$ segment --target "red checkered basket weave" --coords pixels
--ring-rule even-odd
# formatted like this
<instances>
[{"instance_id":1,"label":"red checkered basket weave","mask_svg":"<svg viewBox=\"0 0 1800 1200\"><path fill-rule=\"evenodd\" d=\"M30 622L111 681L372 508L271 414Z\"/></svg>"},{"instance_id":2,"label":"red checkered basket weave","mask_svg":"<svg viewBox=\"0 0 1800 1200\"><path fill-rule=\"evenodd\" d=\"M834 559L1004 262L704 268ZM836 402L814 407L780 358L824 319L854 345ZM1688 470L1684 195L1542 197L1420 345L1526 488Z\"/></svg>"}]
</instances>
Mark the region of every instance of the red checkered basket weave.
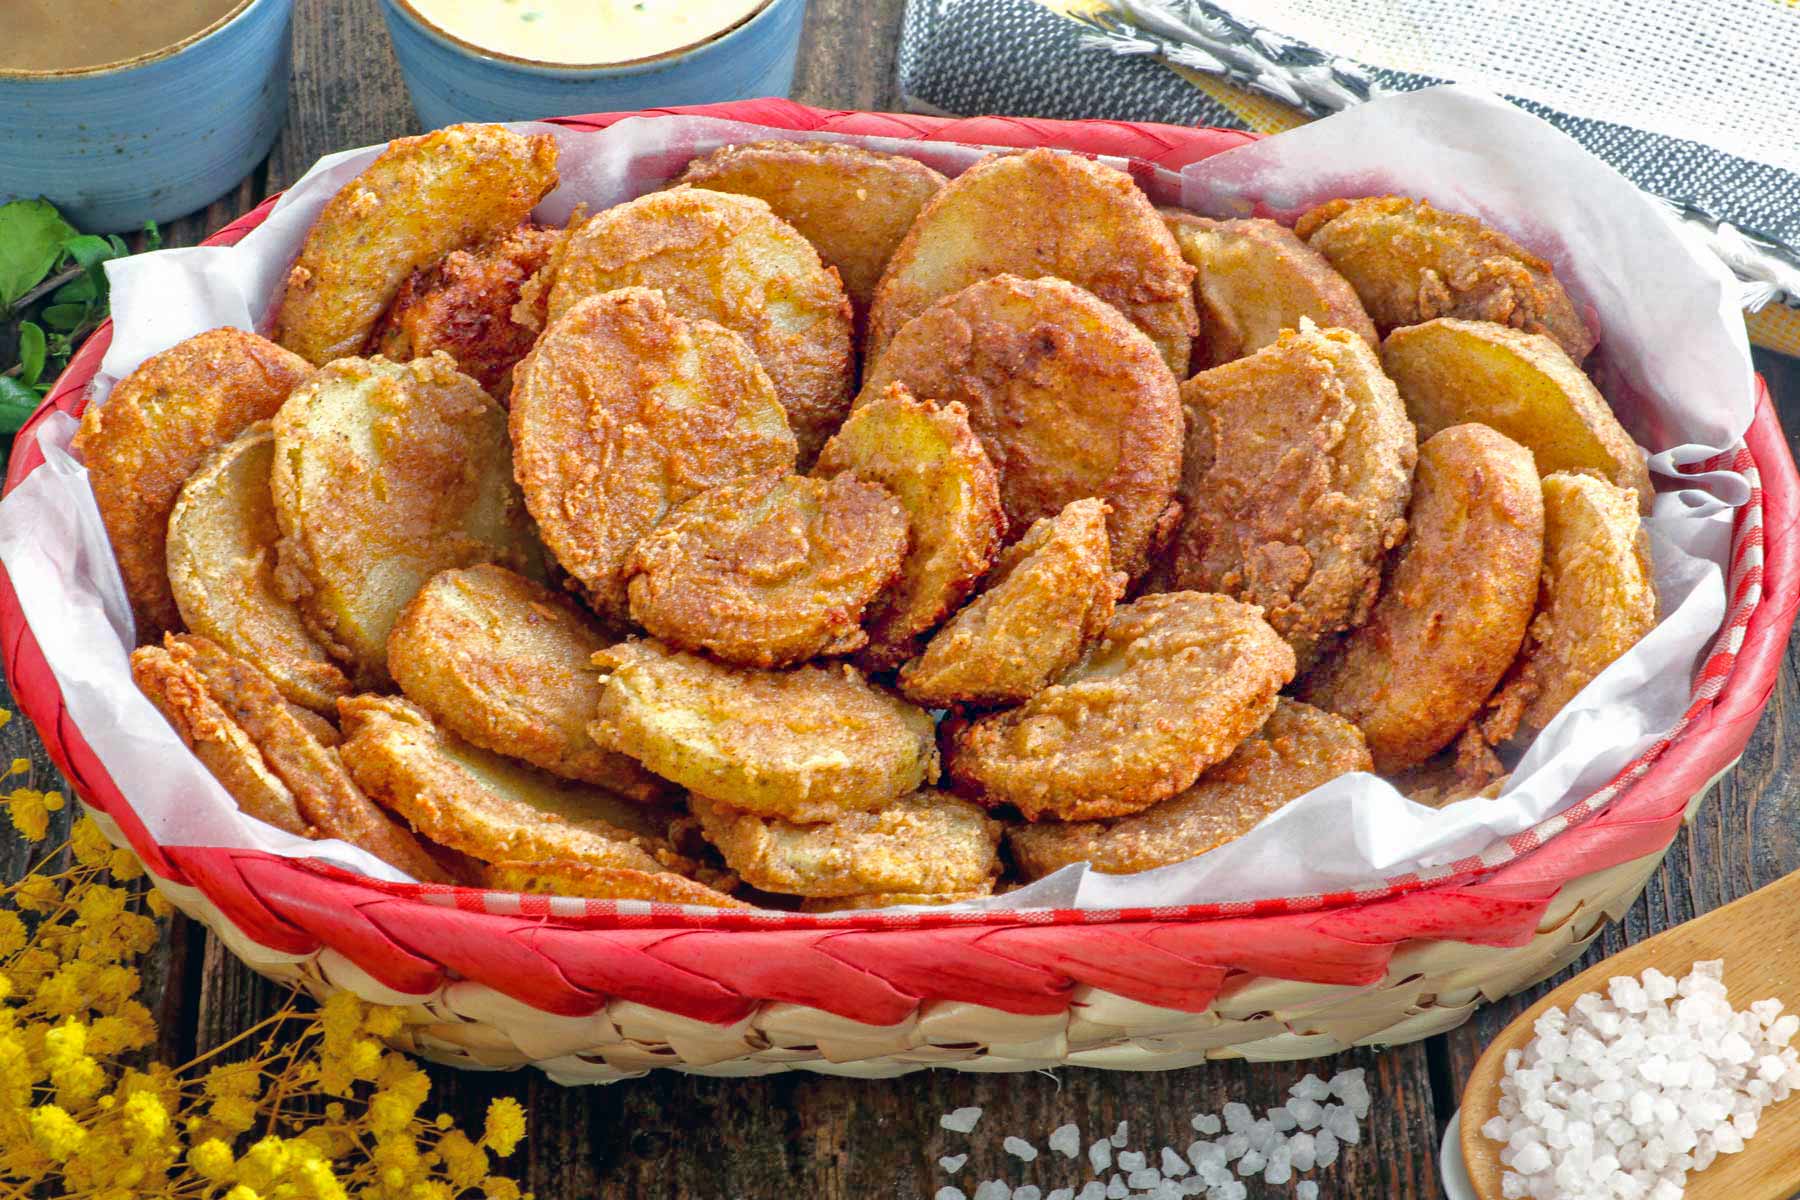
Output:
<instances>
[{"instance_id":1,"label":"red checkered basket weave","mask_svg":"<svg viewBox=\"0 0 1800 1200\"><path fill-rule=\"evenodd\" d=\"M425 997L473 987L496 1004L554 1019L613 1014L592 1053L562 1056L513 1035L514 1052L439 1028L424 1049L487 1064L555 1060L569 1078L617 1078L657 1065L783 1069L792 1064L868 1075L981 1058L947 1017L933 1037L917 1033L934 1012L980 1012L979 1040L1018 1045L984 1069L1078 1061L1104 1066L1163 1066L1223 1052L1294 1058L1360 1041L1405 1041L1456 1024L1479 1000L1521 987L1578 953L1604 920L1598 912L1569 925L1577 908L1618 913L1667 850L1690 806L1740 754L1770 696L1800 596L1800 479L1761 381L1754 421L1741 446L1693 470L1733 469L1751 481L1752 497L1736 516L1726 625L1696 678L1691 707L1676 730L1599 791L1539 826L1459 862L1352 893L1163 908L812 917L547 898L375 881L325 865L246 850L156 844L69 717L8 577L0 570L0 657L15 696L76 792L143 860L150 872L261 969L315 963L288 976L380 994ZM818 110L778 99L683 110L775 127L991 145L1057 146L1175 169L1250 139L1244 132L1127 123L965 119ZM43 463L34 434L47 413L78 413L111 334L102 326L19 437L6 479L7 492ZM812 1015L838 1032L783 1037L752 1017L772 1008ZM1320 1007L1319 996L1364 995L1423 978L1425 984L1366 1010ZM272 199L220 231L208 244L232 244L267 216ZM568 128L595 129L649 111L561 119ZM915 1033L891 1044L842 1031L904 1027ZM1240 1025L1181 1040L1182 1020ZM627 1028L628 1015L667 1014L661 1031ZM737 1030L717 1046L693 1030Z\"/></svg>"}]
</instances>

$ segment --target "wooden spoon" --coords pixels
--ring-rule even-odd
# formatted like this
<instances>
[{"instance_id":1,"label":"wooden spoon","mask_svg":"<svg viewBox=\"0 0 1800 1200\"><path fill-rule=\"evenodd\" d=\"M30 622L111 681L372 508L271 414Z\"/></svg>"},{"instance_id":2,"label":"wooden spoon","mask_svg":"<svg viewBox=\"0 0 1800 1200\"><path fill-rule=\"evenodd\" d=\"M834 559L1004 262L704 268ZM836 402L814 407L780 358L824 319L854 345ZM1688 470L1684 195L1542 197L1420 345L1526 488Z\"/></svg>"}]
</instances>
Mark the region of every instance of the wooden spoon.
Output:
<instances>
[{"instance_id":1,"label":"wooden spoon","mask_svg":"<svg viewBox=\"0 0 1800 1200\"><path fill-rule=\"evenodd\" d=\"M1538 1017L1553 1005L1567 1012L1583 992L1605 992L1608 980L1617 976L1637 976L1651 966L1680 979L1695 961L1723 959L1730 1004L1740 1010L1754 1001L1772 997L1782 1000L1789 1011L1800 1011L1800 871L1734 902L1648 939L1594 965L1549 993L1505 1028L1478 1060L1461 1098L1460 1141L1468 1176L1481 1200L1501 1200L1502 1166L1497 1155L1504 1146L1480 1134L1481 1127L1497 1113L1505 1052L1526 1047ZM1687 1200L1790 1200L1800 1188L1800 1094L1764 1109L1757 1132L1737 1155L1720 1156L1706 1171L1690 1174L1686 1187Z\"/></svg>"}]
</instances>

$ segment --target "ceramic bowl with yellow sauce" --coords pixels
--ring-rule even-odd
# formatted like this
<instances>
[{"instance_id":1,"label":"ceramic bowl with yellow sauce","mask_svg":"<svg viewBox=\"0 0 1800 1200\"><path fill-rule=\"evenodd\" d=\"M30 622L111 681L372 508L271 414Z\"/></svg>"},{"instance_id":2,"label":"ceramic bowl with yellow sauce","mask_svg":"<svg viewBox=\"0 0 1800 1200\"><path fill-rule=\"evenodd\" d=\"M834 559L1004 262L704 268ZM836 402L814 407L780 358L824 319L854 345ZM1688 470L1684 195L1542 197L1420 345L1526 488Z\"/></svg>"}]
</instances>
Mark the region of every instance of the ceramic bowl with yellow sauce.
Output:
<instances>
[{"instance_id":1,"label":"ceramic bowl with yellow sauce","mask_svg":"<svg viewBox=\"0 0 1800 1200\"><path fill-rule=\"evenodd\" d=\"M111 232L137 228L147 220L165 221L202 208L248 176L269 150L283 122L287 101L292 0L5 0L0 3L0 203L20 197L47 196L84 232Z\"/></svg>"},{"instance_id":2,"label":"ceramic bowl with yellow sauce","mask_svg":"<svg viewBox=\"0 0 1800 1200\"><path fill-rule=\"evenodd\" d=\"M384 13L418 118L426 129L466 121L518 120L561 114L712 102L788 93L791 85L806 0L383 0Z\"/></svg>"}]
</instances>

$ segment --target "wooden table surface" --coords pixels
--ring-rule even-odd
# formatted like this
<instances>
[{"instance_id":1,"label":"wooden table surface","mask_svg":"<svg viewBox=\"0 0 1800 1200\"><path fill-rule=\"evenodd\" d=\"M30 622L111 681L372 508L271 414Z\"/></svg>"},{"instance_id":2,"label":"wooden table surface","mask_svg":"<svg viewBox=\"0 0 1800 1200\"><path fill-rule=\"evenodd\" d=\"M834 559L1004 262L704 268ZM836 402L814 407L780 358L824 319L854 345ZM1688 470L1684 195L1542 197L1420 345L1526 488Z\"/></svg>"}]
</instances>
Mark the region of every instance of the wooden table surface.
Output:
<instances>
[{"instance_id":1,"label":"wooden table surface","mask_svg":"<svg viewBox=\"0 0 1800 1200\"><path fill-rule=\"evenodd\" d=\"M1126 1074L1083 1069L995 1077L940 1071L869 1083L806 1074L723 1081L664 1072L613 1086L563 1089L532 1070L490 1076L433 1068L434 1102L474 1121L495 1094L517 1094L529 1107L531 1135L514 1162L541 1200L853 1200L930 1198L948 1179L935 1164L940 1155L971 1151L955 1182L968 1190L992 1175L1051 1188L1067 1182L1050 1169L1034 1175L1001 1152L1001 1135L1015 1132L1039 1142L1056 1126L1073 1120L1091 1135L1129 1119L1137 1148L1186 1147L1189 1115L1239 1098L1257 1108L1278 1104L1302 1073L1366 1066L1376 1098L1363 1138L1332 1170L1315 1174L1323 1197L1392 1200L1441 1197L1435 1152L1466 1075L1485 1042L1542 989L1482 1009L1469 1023L1448 1035L1379 1053L1358 1050L1315 1064L1222 1063L1166 1073ZM1585 961L1713 908L1800 867L1800 786L1782 765L1800 730L1796 710L1796 659L1792 650L1768 711L1737 768L1727 774L1692 829L1685 831L1622 926L1610 926ZM285 130L265 167L205 213L167 228L169 244L191 244L297 177L321 154L416 132L416 124L374 0L297 0L291 108ZM236 962L202 927L175 918L148 978L168 1061L179 1062L218 1043L273 1009L278 991ZM897 109L894 63L902 0L811 0L794 96L818 106ZM23 755L33 760L32 787L60 786L29 723L16 720L0 731L0 762ZM1789 429L1800 429L1800 362L1758 354ZM986 1110L976 1139L946 1135L938 1116L966 1104ZM0 877L14 878L26 868L26 852L16 839L0 838Z\"/></svg>"}]
</instances>

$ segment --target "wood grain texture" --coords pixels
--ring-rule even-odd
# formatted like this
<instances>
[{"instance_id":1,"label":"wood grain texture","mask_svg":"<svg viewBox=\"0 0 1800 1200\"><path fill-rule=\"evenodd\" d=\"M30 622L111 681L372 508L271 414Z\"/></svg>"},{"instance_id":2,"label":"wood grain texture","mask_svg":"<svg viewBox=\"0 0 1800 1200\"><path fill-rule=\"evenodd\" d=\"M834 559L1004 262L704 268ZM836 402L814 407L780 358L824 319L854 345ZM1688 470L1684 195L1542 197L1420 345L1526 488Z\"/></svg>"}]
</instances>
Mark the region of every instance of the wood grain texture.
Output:
<instances>
[{"instance_id":1,"label":"wood grain texture","mask_svg":"<svg viewBox=\"0 0 1800 1200\"><path fill-rule=\"evenodd\" d=\"M1056 1126L1074 1120L1088 1141L1130 1120L1133 1146L1156 1156L1165 1143L1182 1151L1194 1137L1188 1118L1236 1098L1261 1109L1282 1102L1287 1087L1305 1073L1365 1065L1377 1100L1363 1140L1331 1171L1315 1174L1325 1198L1437 1200L1436 1149L1441 1128L1481 1047L1542 989L1489 1007L1450 1035L1380 1054L1363 1050L1314 1064L1221 1063L1167 1073L1125 1074L1076 1069L1011 1077L932 1072L872 1083L803 1074L724 1081L664 1073L609 1087L563 1089L533 1071L488 1075L433 1068L434 1105L477 1125L490 1098L518 1094L530 1108L532 1133L512 1165L543 1200L874 1200L926 1200L951 1181L971 1195L983 1178L1066 1187L1085 1179L1085 1158L1070 1163L1046 1151L1027 1168L1001 1151L1002 1136L1015 1132L1039 1145ZM1609 927L1584 963L1720 904L1800 866L1800 786L1784 769L1800 731L1793 651L1772 704L1741 762L1676 846L1622 927ZM417 130L374 0L298 0L295 27L295 75L288 123L267 164L230 196L164 231L170 245L192 244L293 179L322 154ZM211 1047L274 1010L282 993L239 964L203 928L175 919L147 976L171 1060ZM896 108L894 62L903 0L811 0L794 97L825 108ZM1758 355L1789 429L1800 429L1800 362ZM33 786L51 786L54 774L30 725L16 719L0 730L0 756L31 758ZM986 1110L976 1134L965 1138L939 1129L939 1116L967 1104ZM17 840L0 835L0 878L17 878L30 864ZM968 1152L970 1160L952 1180L936 1166L938 1156ZM1256 1185L1252 1197L1292 1196L1292 1188Z\"/></svg>"}]
</instances>

